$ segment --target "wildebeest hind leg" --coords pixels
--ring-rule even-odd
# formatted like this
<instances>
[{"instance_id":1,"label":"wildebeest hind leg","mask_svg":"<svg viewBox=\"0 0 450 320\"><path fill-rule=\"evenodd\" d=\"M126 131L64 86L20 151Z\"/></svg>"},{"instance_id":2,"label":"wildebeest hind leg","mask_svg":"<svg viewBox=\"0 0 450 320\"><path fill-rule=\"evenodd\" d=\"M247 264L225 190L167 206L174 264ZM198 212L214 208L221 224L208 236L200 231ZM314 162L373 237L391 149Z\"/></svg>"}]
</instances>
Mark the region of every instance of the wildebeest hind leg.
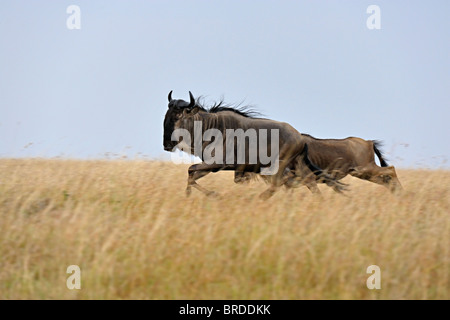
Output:
<instances>
[{"instance_id":1,"label":"wildebeest hind leg","mask_svg":"<svg viewBox=\"0 0 450 320\"><path fill-rule=\"evenodd\" d=\"M306 185L309 190L314 194L319 195L321 194L320 190L317 185L316 183L311 183Z\"/></svg>"},{"instance_id":2,"label":"wildebeest hind leg","mask_svg":"<svg viewBox=\"0 0 450 320\"><path fill-rule=\"evenodd\" d=\"M261 193L259 196L261 199L266 200L273 196L273 195L278 189L278 187L274 185L271 185L268 189Z\"/></svg>"},{"instance_id":3,"label":"wildebeest hind leg","mask_svg":"<svg viewBox=\"0 0 450 320\"><path fill-rule=\"evenodd\" d=\"M262 199L266 200L273 196L278 190L281 186L287 184L288 188L289 186L288 182L290 177L290 175L285 173L286 165L282 166L280 164L280 167L275 175L271 176L268 179L271 183L270 187L258 196Z\"/></svg>"}]
</instances>

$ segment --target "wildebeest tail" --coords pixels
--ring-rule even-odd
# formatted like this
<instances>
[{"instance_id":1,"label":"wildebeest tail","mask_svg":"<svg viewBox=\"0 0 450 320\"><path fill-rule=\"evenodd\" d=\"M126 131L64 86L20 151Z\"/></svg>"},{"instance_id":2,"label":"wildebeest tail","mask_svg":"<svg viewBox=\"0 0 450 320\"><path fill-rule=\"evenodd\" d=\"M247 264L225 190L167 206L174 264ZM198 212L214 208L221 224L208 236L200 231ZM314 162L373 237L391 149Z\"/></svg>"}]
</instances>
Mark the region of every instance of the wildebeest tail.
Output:
<instances>
[{"instance_id":1,"label":"wildebeest tail","mask_svg":"<svg viewBox=\"0 0 450 320\"><path fill-rule=\"evenodd\" d=\"M323 170L312 162L309 157L308 154L308 146L305 142L305 146L300 154L303 158L304 163L308 166L308 167L316 176L316 181L318 181L326 184L329 186L333 187L336 192L341 192L346 190L346 184L340 182L336 180L336 178L328 174Z\"/></svg>"},{"instance_id":2,"label":"wildebeest tail","mask_svg":"<svg viewBox=\"0 0 450 320\"><path fill-rule=\"evenodd\" d=\"M382 145L382 143L381 142L376 140L372 140L373 144L373 147L374 151L378 158L380 162L381 167L387 167L388 165L388 164L384 158L384 156L381 150L380 149Z\"/></svg>"},{"instance_id":3,"label":"wildebeest tail","mask_svg":"<svg viewBox=\"0 0 450 320\"><path fill-rule=\"evenodd\" d=\"M308 153L308 145L305 143L304 147L301 153L300 154L302 157L304 162L313 173L317 176L323 177L323 178L335 180L333 178L329 176L319 167L310 160Z\"/></svg>"},{"instance_id":4,"label":"wildebeest tail","mask_svg":"<svg viewBox=\"0 0 450 320\"><path fill-rule=\"evenodd\" d=\"M317 176L319 176L323 174L323 170L311 162L308 155L308 146L309 145L305 144L303 149L301 153L299 154L304 157L303 158L305 163L312 172Z\"/></svg>"}]
</instances>

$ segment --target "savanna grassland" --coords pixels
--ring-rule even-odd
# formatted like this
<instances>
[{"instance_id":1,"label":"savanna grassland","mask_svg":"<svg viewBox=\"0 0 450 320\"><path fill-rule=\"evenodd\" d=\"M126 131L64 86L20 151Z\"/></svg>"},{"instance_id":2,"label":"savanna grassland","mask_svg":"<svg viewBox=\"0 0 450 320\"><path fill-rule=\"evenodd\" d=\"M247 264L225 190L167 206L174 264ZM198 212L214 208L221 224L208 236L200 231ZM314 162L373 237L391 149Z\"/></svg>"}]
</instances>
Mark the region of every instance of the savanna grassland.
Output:
<instances>
[{"instance_id":1,"label":"savanna grassland","mask_svg":"<svg viewBox=\"0 0 450 320\"><path fill-rule=\"evenodd\" d=\"M215 173L201 179L199 183L220 193L219 198L208 198L194 189L189 199L184 195L188 166L158 161L78 161L74 160L4 159L0 161L0 299L450 299L450 281L450 172L441 170L398 170L398 176L405 189L402 195L391 195L384 187L350 177L343 180L351 185L346 197L336 194L324 184L320 186L324 197L313 196L305 187L289 192L282 190L265 202L257 197L267 186L259 181L244 185L234 185L232 173ZM68 265L78 265L81 270L81 289L69 290L66 285ZM369 290L366 285L369 265L378 265L381 271L381 289Z\"/></svg>"}]
</instances>

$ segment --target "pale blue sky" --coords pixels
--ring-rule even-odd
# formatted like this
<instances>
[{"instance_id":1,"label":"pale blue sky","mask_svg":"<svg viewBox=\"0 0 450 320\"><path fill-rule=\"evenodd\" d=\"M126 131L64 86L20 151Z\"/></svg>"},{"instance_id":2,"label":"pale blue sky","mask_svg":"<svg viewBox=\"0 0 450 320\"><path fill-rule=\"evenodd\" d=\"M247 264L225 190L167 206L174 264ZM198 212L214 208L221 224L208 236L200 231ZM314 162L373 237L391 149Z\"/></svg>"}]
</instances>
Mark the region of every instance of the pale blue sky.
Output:
<instances>
[{"instance_id":1,"label":"pale blue sky","mask_svg":"<svg viewBox=\"0 0 450 320\"><path fill-rule=\"evenodd\" d=\"M445 161L450 157L449 137L450 95L450 1L445 1L131 1L46 1L0 1L0 157L44 157L99 158L108 153L157 158L165 154L162 145L162 124L167 105L167 93L174 89L174 97L188 99L189 89L195 95L205 95L208 101L218 100L223 96L227 102L245 102L254 105L269 118L288 122L300 131L322 138L355 136L385 141L384 149L391 163L400 167L450 167ZM81 30L68 30L66 8L73 3L81 8ZM373 3L381 8L381 30L368 30L366 8Z\"/></svg>"}]
</instances>

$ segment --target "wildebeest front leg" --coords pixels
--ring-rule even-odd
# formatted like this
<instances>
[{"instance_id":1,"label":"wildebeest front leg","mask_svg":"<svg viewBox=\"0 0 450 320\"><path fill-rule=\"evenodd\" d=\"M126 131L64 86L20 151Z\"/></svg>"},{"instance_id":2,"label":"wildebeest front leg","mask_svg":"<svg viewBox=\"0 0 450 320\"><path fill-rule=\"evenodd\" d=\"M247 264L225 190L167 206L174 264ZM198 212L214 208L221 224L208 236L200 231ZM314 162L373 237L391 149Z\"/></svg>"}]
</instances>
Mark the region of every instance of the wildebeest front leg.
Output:
<instances>
[{"instance_id":1,"label":"wildebeest front leg","mask_svg":"<svg viewBox=\"0 0 450 320\"><path fill-rule=\"evenodd\" d=\"M218 193L209 190L197 184L196 180L201 178L212 172L216 172L222 170L226 168L226 166L219 164L213 164L199 163L201 164L196 164L189 167L188 172L188 182L186 190L186 195L190 195L191 191L191 187L194 187L208 196L214 196Z\"/></svg>"}]
</instances>

